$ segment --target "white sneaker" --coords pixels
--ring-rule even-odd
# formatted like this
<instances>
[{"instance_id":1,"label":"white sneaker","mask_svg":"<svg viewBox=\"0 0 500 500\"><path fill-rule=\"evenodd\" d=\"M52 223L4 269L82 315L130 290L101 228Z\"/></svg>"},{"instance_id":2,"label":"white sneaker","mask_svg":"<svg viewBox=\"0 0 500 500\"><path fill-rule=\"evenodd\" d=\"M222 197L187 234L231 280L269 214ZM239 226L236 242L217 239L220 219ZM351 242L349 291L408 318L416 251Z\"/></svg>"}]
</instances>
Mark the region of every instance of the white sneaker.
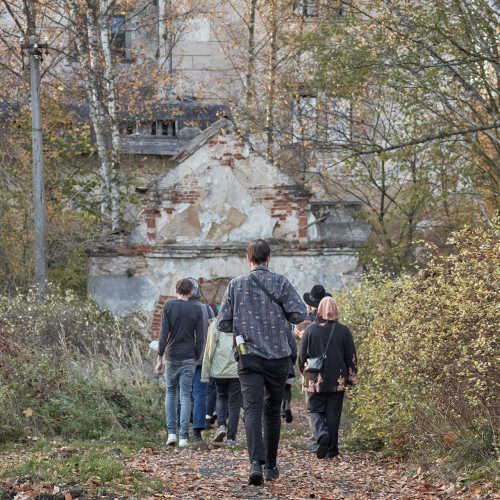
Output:
<instances>
[{"instance_id":1,"label":"white sneaker","mask_svg":"<svg viewBox=\"0 0 500 500\"><path fill-rule=\"evenodd\" d=\"M236 441L234 440L227 439L226 441L226 445L230 447L234 447L236 445Z\"/></svg>"},{"instance_id":2,"label":"white sneaker","mask_svg":"<svg viewBox=\"0 0 500 500\"><path fill-rule=\"evenodd\" d=\"M188 447L188 439L179 439L179 447Z\"/></svg>"},{"instance_id":3,"label":"white sneaker","mask_svg":"<svg viewBox=\"0 0 500 500\"><path fill-rule=\"evenodd\" d=\"M225 426L220 426L214 439L214 442L222 442L227 433L226 428Z\"/></svg>"},{"instance_id":4,"label":"white sneaker","mask_svg":"<svg viewBox=\"0 0 500 500\"><path fill-rule=\"evenodd\" d=\"M173 445L177 442L177 438L176 434L169 434L168 437L166 444L169 445Z\"/></svg>"}]
</instances>

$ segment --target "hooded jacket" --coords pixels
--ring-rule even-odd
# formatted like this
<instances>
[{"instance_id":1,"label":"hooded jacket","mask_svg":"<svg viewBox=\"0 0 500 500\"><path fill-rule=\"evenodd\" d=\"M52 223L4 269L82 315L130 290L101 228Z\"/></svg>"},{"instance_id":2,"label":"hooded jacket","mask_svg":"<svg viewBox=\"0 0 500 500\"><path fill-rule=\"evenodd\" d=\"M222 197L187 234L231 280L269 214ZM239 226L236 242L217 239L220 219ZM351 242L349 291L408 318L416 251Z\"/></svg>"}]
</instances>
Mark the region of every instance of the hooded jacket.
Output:
<instances>
[{"instance_id":1,"label":"hooded jacket","mask_svg":"<svg viewBox=\"0 0 500 500\"><path fill-rule=\"evenodd\" d=\"M209 328L201 376L201 382L208 382L210 377L217 378L238 378L237 369L237 363L234 359L232 351L233 341L233 334L219 331L216 327L217 325L216 318L208 320L210 324Z\"/></svg>"},{"instance_id":2,"label":"hooded jacket","mask_svg":"<svg viewBox=\"0 0 500 500\"><path fill-rule=\"evenodd\" d=\"M203 355L205 348L206 342L209 323L208 322L210 318L208 309L206 305L201 303L201 294L198 281L193 278L187 278L194 284L193 289L188 300L195 303L200 309L202 313L203 317L203 332L201 332L203 340L203 344L202 353L199 359L196 364L199 366L201 366L203 362Z\"/></svg>"}]
</instances>

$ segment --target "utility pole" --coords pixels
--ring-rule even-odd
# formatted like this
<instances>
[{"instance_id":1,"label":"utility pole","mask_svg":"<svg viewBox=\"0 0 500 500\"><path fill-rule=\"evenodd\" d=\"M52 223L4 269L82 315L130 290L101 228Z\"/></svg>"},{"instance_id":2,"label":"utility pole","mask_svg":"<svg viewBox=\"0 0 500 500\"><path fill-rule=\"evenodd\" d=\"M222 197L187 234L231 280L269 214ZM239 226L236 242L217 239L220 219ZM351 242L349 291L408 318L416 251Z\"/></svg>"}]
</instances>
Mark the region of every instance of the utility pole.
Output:
<instances>
[{"instance_id":1,"label":"utility pole","mask_svg":"<svg viewBox=\"0 0 500 500\"><path fill-rule=\"evenodd\" d=\"M47 243L46 220L45 188L44 179L43 147L40 88L40 62L43 56L41 49L45 48L48 53L48 43L39 44L36 36L32 35L29 40L29 44L21 44L22 51L27 48L30 56L30 78L31 100L32 124L33 182L34 218L34 251L35 279L40 291L45 292L48 272L47 267Z\"/></svg>"}]
</instances>

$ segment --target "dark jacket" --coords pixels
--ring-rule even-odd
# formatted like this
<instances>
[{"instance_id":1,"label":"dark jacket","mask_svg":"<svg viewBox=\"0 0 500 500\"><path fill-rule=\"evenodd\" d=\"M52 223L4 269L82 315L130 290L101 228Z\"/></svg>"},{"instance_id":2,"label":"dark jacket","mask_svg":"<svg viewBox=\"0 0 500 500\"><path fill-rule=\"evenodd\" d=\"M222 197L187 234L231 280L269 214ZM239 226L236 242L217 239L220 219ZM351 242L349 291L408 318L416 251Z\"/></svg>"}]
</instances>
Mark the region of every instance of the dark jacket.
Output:
<instances>
[{"instance_id":1,"label":"dark jacket","mask_svg":"<svg viewBox=\"0 0 500 500\"><path fill-rule=\"evenodd\" d=\"M288 327L288 341L291 351L289 366L289 379L290 377L294 377L296 376L295 371L295 364L297 360L297 346L296 341L290 329Z\"/></svg>"},{"instance_id":2,"label":"dark jacket","mask_svg":"<svg viewBox=\"0 0 500 500\"><path fill-rule=\"evenodd\" d=\"M211 319L212 315L211 309L201 302L201 292L197 280L192 278L188 278L193 282L193 289L188 300L196 305L200 310L203 316L203 328L199 335L203 338L203 343L202 352L200 358L198 358L197 365L202 365L207 338L208 329L209 325L209 319Z\"/></svg>"},{"instance_id":3,"label":"dark jacket","mask_svg":"<svg viewBox=\"0 0 500 500\"><path fill-rule=\"evenodd\" d=\"M218 318L217 327L218 331L233 332L234 336L242 335L250 353L268 359L278 359L290 356L291 350L288 341L286 321L295 324L302 322L306 315L306 307L302 300L287 278L271 271L266 266L258 266L253 269L254 273L268 290L283 302L283 309L269 298L255 283L250 277L246 275L235 278L230 282L223 298Z\"/></svg>"},{"instance_id":4,"label":"dark jacket","mask_svg":"<svg viewBox=\"0 0 500 500\"><path fill-rule=\"evenodd\" d=\"M355 346L352 335L348 327L337 322L323 365L322 371L318 373L312 373L306 372L303 382L303 390L307 392L331 392L344 391L346 386L353 386L357 380L357 362ZM302 337L299 350L298 363L299 370L304 376L304 365L308 359L322 356L326 347L334 321L327 322L325 326L320 325L325 322L319 318L307 327Z\"/></svg>"},{"instance_id":5,"label":"dark jacket","mask_svg":"<svg viewBox=\"0 0 500 500\"><path fill-rule=\"evenodd\" d=\"M183 361L191 359L198 360L202 357L202 350L204 343L204 337L197 332L203 332L203 315L201 309L193 302L176 299L167 301L163 307L161 329L158 355L163 356L164 352L166 359L170 361Z\"/></svg>"}]
</instances>

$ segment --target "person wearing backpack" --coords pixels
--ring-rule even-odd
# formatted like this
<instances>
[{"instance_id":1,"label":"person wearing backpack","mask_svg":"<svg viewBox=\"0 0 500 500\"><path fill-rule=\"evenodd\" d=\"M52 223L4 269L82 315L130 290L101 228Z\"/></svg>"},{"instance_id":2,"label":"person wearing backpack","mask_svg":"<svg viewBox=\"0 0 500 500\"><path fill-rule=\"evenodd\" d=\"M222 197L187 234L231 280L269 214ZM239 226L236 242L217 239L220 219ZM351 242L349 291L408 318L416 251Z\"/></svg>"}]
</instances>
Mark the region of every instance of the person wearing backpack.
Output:
<instances>
[{"instance_id":1,"label":"person wearing backpack","mask_svg":"<svg viewBox=\"0 0 500 500\"><path fill-rule=\"evenodd\" d=\"M237 430L242 399L240 382L237 371L237 363L234 358L232 350L233 342L233 334L216 330L216 318L208 320L210 324L202 367L201 382L208 382L211 377L215 382L217 393L216 408L218 427L214 441L222 442L227 434L227 444L231 446L235 445Z\"/></svg>"},{"instance_id":2,"label":"person wearing backpack","mask_svg":"<svg viewBox=\"0 0 500 500\"><path fill-rule=\"evenodd\" d=\"M268 268L271 256L271 250L267 242L261 239L251 241L247 249L247 258L251 268L251 273L233 279L229 284L222 301L217 323L217 329L222 332L233 332L233 352L238 362L238 372L242 390L248 451L251 464L249 478L249 485L261 485L264 481L262 465L265 465L265 479L271 481L278 478L279 472L276 462L280 434L281 418L281 405L289 372L289 360L291 353L287 323L297 324L303 321L306 315L306 307L299 295L286 277L273 272ZM262 434L262 413L264 417L264 440Z\"/></svg>"},{"instance_id":3,"label":"person wearing backpack","mask_svg":"<svg viewBox=\"0 0 500 500\"><path fill-rule=\"evenodd\" d=\"M345 390L347 386L353 386L357 381L357 362L356 351L353 338L349 328L339 322L339 314L336 301L331 297L326 297L321 300L315 320L305 330L301 339L298 358L298 368L303 377L303 390L308 393L307 407L317 446L316 454L318 458L334 458L339 454L338 445L338 434Z\"/></svg>"}]
</instances>

